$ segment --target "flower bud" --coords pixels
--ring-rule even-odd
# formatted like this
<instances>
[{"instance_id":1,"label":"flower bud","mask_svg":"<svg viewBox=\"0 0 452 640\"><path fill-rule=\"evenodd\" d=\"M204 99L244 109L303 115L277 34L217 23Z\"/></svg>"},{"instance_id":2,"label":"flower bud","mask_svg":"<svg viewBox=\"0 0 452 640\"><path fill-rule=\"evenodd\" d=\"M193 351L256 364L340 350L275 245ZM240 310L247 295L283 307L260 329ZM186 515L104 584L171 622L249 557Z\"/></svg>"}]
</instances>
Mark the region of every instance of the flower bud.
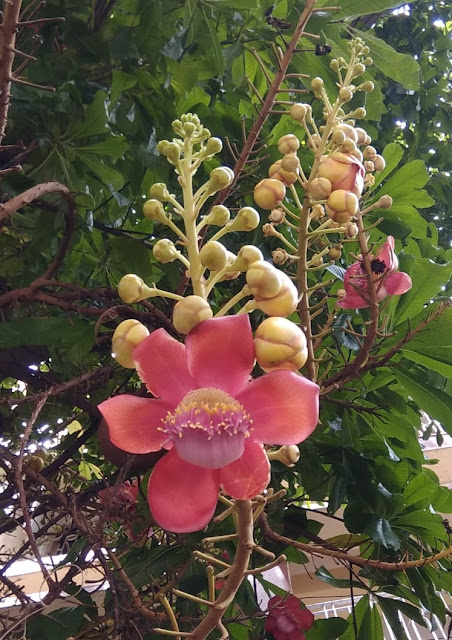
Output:
<instances>
[{"instance_id":1,"label":"flower bud","mask_svg":"<svg viewBox=\"0 0 452 640\"><path fill-rule=\"evenodd\" d=\"M349 222L351 218L357 214L359 210L359 201L356 195L350 191L339 189L332 192L327 201L326 206L326 210L327 214L334 222L341 223Z\"/></svg>"},{"instance_id":2,"label":"flower bud","mask_svg":"<svg viewBox=\"0 0 452 640\"><path fill-rule=\"evenodd\" d=\"M300 451L297 445L284 445L276 451L271 451L267 453L269 461L277 460L283 464L288 467L293 467L298 461L300 457Z\"/></svg>"},{"instance_id":3,"label":"flower bud","mask_svg":"<svg viewBox=\"0 0 452 640\"><path fill-rule=\"evenodd\" d=\"M154 198L162 202L167 201L170 195L169 191L164 183L156 183L150 187L149 194L151 198Z\"/></svg>"},{"instance_id":4,"label":"flower bud","mask_svg":"<svg viewBox=\"0 0 452 640\"><path fill-rule=\"evenodd\" d=\"M300 167L300 162L298 156L294 153L289 153L284 156L281 160L281 166L283 170L292 173L298 174Z\"/></svg>"},{"instance_id":5,"label":"flower bud","mask_svg":"<svg viewBox=\"0 0 452 640\"><path fill-rule=\"evenodd\" d=\"M359 231L358 227L355 223L351 223L347 225L346 232L346 236L350 239L354 238L358 235L358 231Z\"/></svg>"},{"instance_id":6,"label":"flower bud","mask_svg":"<svg viewBox=\"0 0 452 640\"><path fill-rule=\"evenodd\" d=\"M219 282L232 280L236 278L241 274L241 270L232 270L232 268L237 269L237 256L233 253L227 250L227 265L231 270L226 272L218 281Z\"/></svg>"},{"instance_id":7,"label":"flower bud","mask_svg":"<svg viewBox=\"0 0 452 640\"><path fill-rule=\"evenodd\" d=\"M190 295L177 302L173 310L173 324L177 331L184 334L188 334L194 327L202 321L213 317L213 313L209 303L200 296Z\"/></svg>"},{"instance_id":8,"label":"flower bud","mask_svg":"<svg viewBox=\"0 0 452 640\"><path fill-rule=\"evenodd\" d=\"M363 156L362 152L358 149L357 148L350 152L350 156L351 155L354 157L362 164L363 160Z\"/></svg>"},{"instance_id":9,"label":"flower bud","mask_svg":"<svg viewBox=\"0 0 452 640\"><path fill-rule=\"evenodd\" d=\"M358 137L357 144L361 145L365 144L365 142L368 136L367 137L367 133L363 128L357 127L355 129Z\"/></svg>"},{"instance_id":10,"label":"flower bud","mask_svg":"<svg viewBox=\"0 0 452 640\"><path fill-rule=\"evenodd\" d=\"M219 138L213 137L208 139L206 144L205 151L206 157L211 157L216 154L222 151L223 146L222 142Z\"/></svg>"},{"instance_id":11,"label":"flower bud","mask_svg":"<svg viewBox=\"0 0 452 640\"><path fill-rule=\"evenodd\" d=\"M259 365L265 372L284 369L289 370L294 372L298 370L305 364L308 355L307 346L307 342L304 334L298 326L285 318L279 317L272 317L264 320L258 327L255 333L254 340L256 358Z\"/></svg>"},{"instance_id":12,"label":"flower bud","mask_svg":"<svg viewBox=\"0 0 452 640\"><path fill-rule=\"evenodd\" d=\"M203 245L199 254L202 265L212 271L218 271L224 268L228 263L228 256L227 251L221 243L216 241L210 241Z\"/></svg>"},{"instance_id":13,"label":"flower bud","mask_svg":"<svg viewBox=\"0 0 452 640\"><path fill-rule=\"evenodd\" d=\"M369 93L373 91L375 87L373 82L371 81L366 81L360 85L359 89L364 92Z\"/></svg>"},{"instance_id":14,"label":"flower bud","mask_svg":"<svg viewBox=\"0 0 452 640\"><path fill-rule=\"evenodd\" d=\"M333 72L338 72L339 70L339 63L338 59L335 58L331 60L329 65L331 70L335 71Z\"/></svg>"},{"instance_id":15,"label":"flower bud","mask_svg":"<svg viewBox=\"0 0 452 640\"><path fill-rule=\"evenodd\" d=\"M309 148L316 150L321 141L320 135L316 134L312 134L308 139L307 143ZM318 128L322 130L322 127Z\"/></svg>"},{"instance_id":16,"label":"flower bud","mask_svg":"<svg viewBox=\"0 0 452 640\"><path fill-rule=\"evenodd\" d=\"M357 77L364 74L366 70L365 64L359 63L355 65L354 64L353 72L353 76L356 77Z\"/></svg>"},{"instance_id":17,"label":"flower bud","mask_svg":"<svg viewBox=\"0 0 452 640\"><path fill-rule=\"evenodd\" d=\"M352 125L344 123L340 124L335 127L335 131L342 131L348 139L349 138L350 138L356 142L358 142L358 134L357 134L355 129Z\"/></svg>"},{"instance_id":18,"label":"flower bud","mask_svg":"<svg viewBox=\"0 0 452 640\"><path fill-rule=\"evenodd\" d=\"M311 219L314 220L322 218L325 214L325 210L323 206L319 204L317 204L312 207L311 215Z\"/></svg>"},{"instance_id":19,"label":"flower bud","mask_svg":"<svg viewBox=\"0 0 452 640\"><path fill-rule=\"evenodd\" d=\"M334 261L340 258L341 257L342 249L342 245L335 245L330 248L328 252L328 259Z\"/></svg>"},{"instance_id":20,"label":"flower bud","mask_svg":"<svg viewBox=\"0 0 452 640\"><path fill-rule=\"evenodd\" d=\"M309 260L308 265L314 267L319 267L324 263L322 255L316 254Z\"/></svg>"},{"instance_id":21,"label":"flower bud","mask_svg":"<svg viewBox=\"0 0 452 640\"><path fill-rule=\"evenodd\" d=\"M379 198L377 205L378 204L379 208L384 209L389 209L392 207L393 201L392 197L388 195L384 195Z\"/></svg>"},{"instance_id":22,"label":"flower bud","mask_svg":"<svg viewBox=\"0 0 452 640\"><path fill-rule=\"evenodd\" d=\"M222 227L227 224L230 218L230 211L226 206L222 205L215 205L207 216L206 219L209 225L219 226Z\"/></svg>"},{"instance_id":23,"label":"flower bud","mask_svg":"<svg viewBox=\"0 0 452 640\"><path fill-rule=\"evenodd\" d=\"M275 225L277 225L282 224L285 220L286 219L286 215L284 211L280 209L273 209L269 215L267 219Z\"/></svg>"},{"instance_id":24,"label":"flower bud","mask_svg":"<svg viewBox=\"0 0 452 640\"><path fill-rule=\"evenodd\" d=\"M153 248L153 254L156 259L160 262L164 264L172 262L178 257L178 252L174 244L171 240L165 238L156 242Z\"/></svg>"},{"instance_id":25,"label":"flower bud","mask_svg":"<svg viewBox=\"0 0 452 640\"><path fill-rule=\"evenodd\" d=\"M154 199L150 199L145 202L143 206L143 212L145 217L149 219L154 221L163 223L167 221L167 217L164 210L163 206L160 200Z\"/></svg>"},{"instance_id":26,"label":"flower bud","mask_svg":"<svg viewBox=\"0 0 452 640\"><path fill-rule=\"evenodd\" d=\"M258 248L253 245L245 245L238 251L237 257L235 261L231 266L233 266L241 271L248 271L248 270L252 264L258 261L263 261L263 254Z\"/></svg>"},{"instance_id":27,"label":"flower bud","mask_svg":"<svg viewBox=\"0 0 452 640\"><path fill-rule=\"evenodd\" d=\"M126 368L135 368L135 364L132 355L133 350L150 334L148 330L140 321L133 319L129 319L120 323L117 327L113 335L112 342L112 349L114 357L119 364Z\"/></svg>"},{"instance_id":28,"label":"flower bud","mask_svg":"<svg viewBox=\"0 0 452 640\"><path fill-rule=\"evenodd\" d=\"M228 167L217 167L211 171L207 188L208 193L211 194L215 193L229 186L233 182L234 178L234 174L233 170Z\"/></svg>"},{"instance_id":29,"label":"flower bud","mask_svg":"<svg viewBox=\"0 0 452 640\"><path fill-rule=\"evenodd\" d=\"M273 251L272 252L272 260L274 264L282 265L286 263L289 258L289 254L286 250L282 248L279 248Z\"/></svg>"},{"instance_id":30,"label":"flower bud","mask_svg":"<svg viewBox=\"0 0 452 640\"><path fill-rule=\"evenodd\" d=\"M364 150L363 155L365 159L373 160L376 157L377 153L376 149L372 146L367 146Z\"/></svg>"},{"instance_id":31,"label":"flower bud","mask_svg":"<svg viewBox=\"0 0 452 640\"><path fill-rule=\"evenodd\" d=\"M370 57L368 57L363 60L363 64L366 66L371 66L373 63L373 59Z\"/></svg>"},{"instance_id":32,"label":"flower bud","mask_svg":"<svg viewBox=\"0 0 452 640\"><path fill-rule=\"evenodd\" d=\"M162 152L172 164L176 164L180 161L181 151L179 145L173 142L169 142L165 147Z\"/></svg>"},{"instance_id":33,"label":"flower bud","mask_svg":"<svg viewBox=\"0 0 452 640\"><path fill-rule=\"evenodd\" d=\"M140 277L135 274L128 274L122 277L118 285L118 294L122 301L128 304L137 302L146 299L152 293L152 289L149 288Z\"/></svg>"},{"instance_id":34,"label":"flower bud","mask_svg":"<svg viewBox=\"0 0 452 640\"><path fill-rule=\"evenodd\" d=\"M381 171L385 168L386 164L385 160L382 156L377 154L372 158L375 168L377 171Z\"/></svg>"},{"instance_id":35,"label":"flower bud","mask_svg":"<svg viewBox=\"0 0 452 640\"><path fill-rule=\"evenodd\" d=\"M319 77L316 77L311 80L311 88L316 92L322 89L324 85L324 83L323 79Z\"/></svg>"},{"instance_id":36,"label":"flower bud","mask_svg":"<svg viewBox=\"0 0 452 640\"><path fill-rule=\"evenodd\" d=\"M278 237L280 236L279 232L276 231L272 223L267 223L262 226L262 230L264 237L269 237L273 236Z\"/></svg>"},{"instance_id":37,"label":"flower bud","mask_svg":"<svg viewBox=\"0 0 452 640\"><path fill-rule=\"evenodd\" d=\"M302 120L306 117L307 113L307 107L311 105L309 105L304 104L300 103L296 103L291 106L290 111L291 112L289 112L292 118L298 121Z\"/></svg>"},{"instance_id":38,"label":"flower bud","mask_svg":"<svg viewBox=\"0 0 452 640\"><path fill-rule=\"evenodd\" d=\"M351 153L357 149L357 145L355 141L347 137L342 146L342 150L347 153Z\"/></svg>"},{"instance_id":39,"label":"flower bud","mask_svg":"<svg viewBox=\"0 0 452 640\"><path fill-rule=\"evenodd\" d=\"M368 160L364 162L364 166L367 172L372 172L375 170L375 166L373 162L369 160Z\"/></svg>"},{"instance_id":40,"label":"flower bud","mask_svg":"<svg viewBox=\"0 0 452 640\"><path fill-rule=\"evenodd\" d=\"M350 154L340 152L336 152L328 156L323 156L321 159L318 173L319 177L326 178L331 182L333 193L335 190L342 189L348 191L352 191L355 195L360 196L364 187L364 179L365 171L363 166L355 157Z\"/></svg>"},{"instance_id":41,"label":"flower bud","mask_svg":"<svg viewBox=\"0 0 452 640\"><path fill-rule=\"evenodd\" d=\"M286 317L295 311L298 305L298 292L296 287L290 278L284 273L275 269L279 275L280 281L280 289L277 294L270 298L261 298L255 295L254 298L257 307L265 313L270 316Z\"/></svg>"},{"instance_id":42,"label":"flower bud","mask_svg":"<svg viewBox=\"0 0 452 640\"><path fill-rule=\"evenodd\" d=\"M237 213L236 217L229 222L228 228L232 231L243 231L245 232L253 230L257 228L260 222L260 217L258 212L254 208L246 206L240 209Z\"/></svg>"},{"instance_id":43,"label":"flower bud","mask_svg":"<svg viewBox=\"0 0 452 640\"><path fill-rule=\"evenodd\" d=\"M269 171L269 178L281 181L281 182L287 186L293 184L297 179L297 173L293 172L288 172L282 168L282 160L278 160L270 166Z\"/></svg>"},{"instance_id":44,"label":"flower bud","mask_svg":"<svg viewBox=\"0 0 452 640\"><path fill-rule=\"evenodd\" d=\"M344 87L339 90L339 98L344 102L350 102L353 98L353 92L350 88L346 87Z\"/></svg>"},{"instance_id":45,"label":"flower bud","mask_svg":"<svg viewBox=\"0 0 452 640\"><path fill-rule=\"evenodd\" d=\"M367 113L365 108L363 107L358 107L358 108L354 110L352 115L357 119L363 119L366 117Z\"/></svg>"},{"instance_id":46,"label":"flower bud","mask_svg":"<svg viewBox=\"0 0 452 640\"><path fill-rule=\"evenodd\" d=\"M331 182L328 178L322 177L317 178L313 179L309 186L308 192L311 199L314 200L326 200L330 194L332 190L332 186Z\"/></svg>"},{"instance_id":47,"label":"flower bud","mask_svg":"<svg viewBox=\"0 0 452 640\"><path fill-rule=\"evenodd\" d=\"M294 134L288 134L281 137L278 141L278 148L281 154L287 154L296 152L300 148L300 143L298 139Z\"/></svg>"},{"instance_id":48,"label":"flower bud","mask_svg":"<svg viewBox=\"0 0 452 640\"><path fill-rule=\"evenodd\" d=\"M278 180L272 179L264 179L257 184L254 189L254 200L259 207L270 210L274 209L281 203L285 196L286 192L284 184Z\"/></svg>"},{"instance_id":49,"label":"flower bud","mask_svg":"<svg viewBox=\"0 0 452 640\"><path fill-rule=\"evenodd\" d=\"M254 262L250 265L246 274L246 280L254 297L265 298L271 298L279 293L281 287L280 272L269 263L263 260L259 260Z\"/></svg>"},{"instance_id":50,"label":"flower bud","mask_svg":"<svg viewBox=\"0 0 452 640\"><path fill-rule=\"evenodd\" d=\"M336 128L335 128L332 135L332 139L337 145L341 145L344 143L347 138L345 132L340 129Z\"/></svg>"}]
</instances>

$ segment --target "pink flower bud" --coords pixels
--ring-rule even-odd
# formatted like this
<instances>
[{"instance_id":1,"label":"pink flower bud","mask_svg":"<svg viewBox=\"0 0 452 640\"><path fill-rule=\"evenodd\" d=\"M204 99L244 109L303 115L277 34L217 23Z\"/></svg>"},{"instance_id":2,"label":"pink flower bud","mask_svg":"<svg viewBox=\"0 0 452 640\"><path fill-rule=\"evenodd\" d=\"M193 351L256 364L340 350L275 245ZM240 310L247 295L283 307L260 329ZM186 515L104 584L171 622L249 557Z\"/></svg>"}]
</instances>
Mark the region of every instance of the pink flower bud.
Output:
<instances>
[{"instance_id":1,"label":"pink flower bud","mask_svg":"<svg viewBox=\"0 0 452 640\"><path fill-rule=\"evenodd\" d=\"M353 193L347 190L339 189L340 190L333 191L329 197L326 204L326 211L328 216L337 223L342 223L349 222L351 218L357 214L359 210L359 202L357 196Z\"/></svg>"},{"instance_id":2,"label":"pink flower bud","mask_svg":"<svg viewBox=\"0 0 452 640\"><path fill-rule=\"evenodd\" d=\"M277 207L285 197L286 191L284 184L280 181L275 179L264 179L257 184L254 189L254 199L256 204L263 209L271 210Z\"/></svg>"},{"instance_id":3,"label":"pink flower bud","mask_svg":"<svg viewBox=\"0 0 452 640\"><path fill-rule=\"evenodd\" d=\"M324 177L320 177L313 179L309 187L309 196L314 200L323 200L327 199L330 194L332 190L332 186L331 182L328 178Z\"/></svg>"},{"instance_id":4,"label":"pink flower bud","mask_svg":"<svg viewBox=\"0 0 452 640\"><path fill-rule=\"evenodd\" d=\"M362 164L359 160L349 153L336 152L328 156L324 156L321 158L318 175L322 178L326 178L331 182L333 191L340 189L353 192L356 196L360 196L364 187L364 182L365 170Z\"/></svg>"},{"instance_id":5,"label":"pink flower bud","mask_svg":"<svg viewBox=\"0 0 452 640\"><path fill-rule=\"evenodd\" d=\"M269 178L277 180L283 183L287 186L296 182L297 178L297 173L287 171L282 168L282 162L283 161L279 160L270 166L269 171Z\"/></svg>"}]
</instances>

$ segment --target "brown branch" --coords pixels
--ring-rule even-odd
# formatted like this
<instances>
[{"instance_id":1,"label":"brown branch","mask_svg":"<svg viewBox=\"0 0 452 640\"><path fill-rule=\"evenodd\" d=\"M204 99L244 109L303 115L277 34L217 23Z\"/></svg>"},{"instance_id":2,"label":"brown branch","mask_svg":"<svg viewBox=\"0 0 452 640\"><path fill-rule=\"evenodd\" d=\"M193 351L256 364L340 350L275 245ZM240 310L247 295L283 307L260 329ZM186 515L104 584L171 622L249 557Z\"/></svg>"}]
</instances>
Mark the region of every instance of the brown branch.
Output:
<instances>
[{"instance_id":1,"label":"brown branch","mask_svg":"<svg viewBox=\"0 0 452 640\"><path fill-rule=\"evenodd\" d=\"M15 49L17 30L17 25L19 18L22 0L11 0L5 4L3 20L0 31L0 145L5 135L10 98L12 68L15 55Z\"/></svg>"},{"instance_id":2,"label":"brown branch","mask_svg":"<svg viewBox=\"0 0 452 640\"><path fill-rule=\"evenodd\" d=\"M337 551L320 546L313 545L296 541L288 537L279 534L270 528L265 514L261 514L258 521L261 527L262 531L266 537L282 544L289 545L306 553L316 555L333 557L338 560L345 561L353 565L364 567L368 567L388 571L404 571L413 568L427 566L452 555L452 545L438 553L414 560L399 562L388 562L370 559L359 556L351 555L345 552Z\"/></svg>"}]
</instances>

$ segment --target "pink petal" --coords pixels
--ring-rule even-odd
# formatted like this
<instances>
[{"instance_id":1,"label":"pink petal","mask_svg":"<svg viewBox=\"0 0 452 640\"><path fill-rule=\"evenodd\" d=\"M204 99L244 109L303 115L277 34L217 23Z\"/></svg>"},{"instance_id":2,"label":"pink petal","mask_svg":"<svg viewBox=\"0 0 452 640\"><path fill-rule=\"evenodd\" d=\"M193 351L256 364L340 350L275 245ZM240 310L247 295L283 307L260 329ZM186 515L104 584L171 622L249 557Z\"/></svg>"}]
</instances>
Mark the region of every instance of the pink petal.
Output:
<instances>
[{"instance_id":1,"label":"pink petal","mask_svg":"<svg viewBox=\"0 0 452 640\"><path fill-rule=\"evenodd\" d=\"M338 306L342 308L349 309L359 309L369 307L369 302L359 295L348 294L338 302Z\"/></svg>"},{"instance_id":2,"label":"pink petal","mask_svg":"<svg viewBox=\"0 0 452 640\"><path fill-rule=\"evenodd\" d=\"M270 465L268 458L261 445L247 440L245 444L245 450L243 456L231 464L222 468L219 472L220 482L225 492L232 497L240 500L251 499L260 493L267 487L270 480Z\"/></svg>"},{"instance_id":3,"label":"pink petal","mask_svg":"<svg viewBox=\"0 0 452 640\"><path fill-rule=\"evenodd\" d=\"M398 267L398 259L394 251L395 243L393 236L388 236L385 243L380 247L376 254L376 258L383 261L388 269L391 274L396 271Z\"/></svg>"},{"instance_id":4,"label":"pink petal","mask_svg":"<svg viewBox=\"0 0 452 640\"><path fill-rule=\"evenodd\" d=\"M231 434L226 433L220 434L215 434L211 436L203 430L199 429L187 429L183 436L175 440L174 446L181 458L191 464L210 469L218 469L236 460L242 456L245 444L245 437L243 433Z\"/></svg>"},{"instance_id":5,"label":"pink petal","mask_svg":"<svg viewBox=\"0 0 452 640\"><path fill-rule=\"evenodd\" d=\"M256 442L270 444L296 444L306 439L316 427L318 420L319 386L300 375L286 371L274 371L250 382L236 397L250 415L253 421L251 433L251 439Z\"/></svg>"},{"instance_id":6,"label":"pink petal","mask_svg":"<svg viewBox=\"0 0 452 640\"><path fill-rule=\"evenodd\" d=\"M186 533L200 530L208 524L214 513L217 502L219 488L218 473L214 471L195 466L183 461L174 449L157 462L150 477L148 487L148 496L149 504L153 517L162 528L178 533Z\"/></svg>"},{"instance_id":7,"label":"pink petal","mask_svg":"<svg viewBox=\"0 0 452 640\"><path fill-rule=\"evenodd\" d=\"M403 294L409 290L412 286L412 281L409 275L403 272L396 272L386 278L385 283L385 287L388 294L393 295L399 295Z\"/></svg>"},{"instance_id":8,"label":"pink petal","mask_svg":"<svg viewBox=\"0 0 452 640\"><path fill-rule=\"evenodd\" d=\"M146 385L148 389L154 396L163 398L177 405L188 392L196 386L190 375L188 370L185 350L185 346L172 337L163 329L158 329L152 333L133 350L133 357L137 367L137 371L141 379Z\"/></svg>"},{"instance_id":9,"label":"pink petal","mask_svg":"<svg viewBox=\"0 0 452 640\"><path fill-rule=\"evenodd\" d=\"M255 358L253 338L249 319L247 315L230 316L206 320L197 325L188 335L186 339L187 358L189 371L196 381L198 387L208 387L222 389L233 396L249 379L251 371L254 365Z\"/></svg>"},{"instance_id":10,"label":"pink petal","mask_svg":"<svg viewBox=\"0 0 452 640\"><path fill-rule=\"evenodd\" d=\"M166 416L168 412L174 410L174 406L164 401L123 394L111 398L100 404L99 408L108 425L111 442L116 446L130 453L143 454L160 450L168 436L157 429L162 426L161 422Z\"/></svg>"}]
</instances>

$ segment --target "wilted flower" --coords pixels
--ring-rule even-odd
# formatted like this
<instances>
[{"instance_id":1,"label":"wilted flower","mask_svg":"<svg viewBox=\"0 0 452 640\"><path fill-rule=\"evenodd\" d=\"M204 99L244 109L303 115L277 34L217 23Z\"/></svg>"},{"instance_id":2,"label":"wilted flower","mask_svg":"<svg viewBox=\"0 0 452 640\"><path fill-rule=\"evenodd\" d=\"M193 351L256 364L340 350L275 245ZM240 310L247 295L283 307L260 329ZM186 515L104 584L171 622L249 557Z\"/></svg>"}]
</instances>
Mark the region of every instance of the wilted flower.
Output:
<instances>
[{"instance_id":1,"label":"wilted flower","mask_svg":"<svg viewBox=\"0 0 452 640\"><path fill-rule=\"evenodd\" d=\"M156 399L125 395L118 395L102 403L99 407L108 424L111 440L117 446L131 453L143 453L168 448L168 453L157 462L149 480L148 497L151 511L156 521L164 528L177 532L188 532L202 529L210 520L214 512L220 487L233 498L242 500L253 498L265 489L269 481L269 463L262 444L296 444L307 438L315 428L318 418L318 385L290 371L275 371L253 380L249 378L256 359L249 317L242 315L210 319L200 323L188 334L185 346L162 329L155 331L134 350L133 355L141 379Z\"/></svg>"},{"instance_id":2,"label":"wilted flower","mask_svg":"<svg viewBox=\"0 0 452 640\"><path fill-rule=\"evenodd\" d=\"M398 272L398 259L394 251L394 240L393 236L388 236L386 241L379 249L376 255L371 261L372 278L374 282L377 301L381 301L388 295L400 295L408 291L412 285L410 276L402 272ZM344 279L345 297L338 302L340 307L350 309L356 309L369 307L370 301L368 293L368 282L362 262L356 262L347 269Z\"/></svg>"},{"instance_id":3,"label":"wilted flower","mask_svg":"<svg viewBox=\"0 0 452 640\"><path fill-rule=\"evenodd\" d=\"M305 608L301 608L301 602L295 595L289 595L285 598L276 595L270 599L268 603L269 614L266 620L265 627L266 631L272 633L276 640L305 640L305 635L303 631L309 630L312 626L314 622L314 616L311 611Z\"/></svg>"}]
</instances>

